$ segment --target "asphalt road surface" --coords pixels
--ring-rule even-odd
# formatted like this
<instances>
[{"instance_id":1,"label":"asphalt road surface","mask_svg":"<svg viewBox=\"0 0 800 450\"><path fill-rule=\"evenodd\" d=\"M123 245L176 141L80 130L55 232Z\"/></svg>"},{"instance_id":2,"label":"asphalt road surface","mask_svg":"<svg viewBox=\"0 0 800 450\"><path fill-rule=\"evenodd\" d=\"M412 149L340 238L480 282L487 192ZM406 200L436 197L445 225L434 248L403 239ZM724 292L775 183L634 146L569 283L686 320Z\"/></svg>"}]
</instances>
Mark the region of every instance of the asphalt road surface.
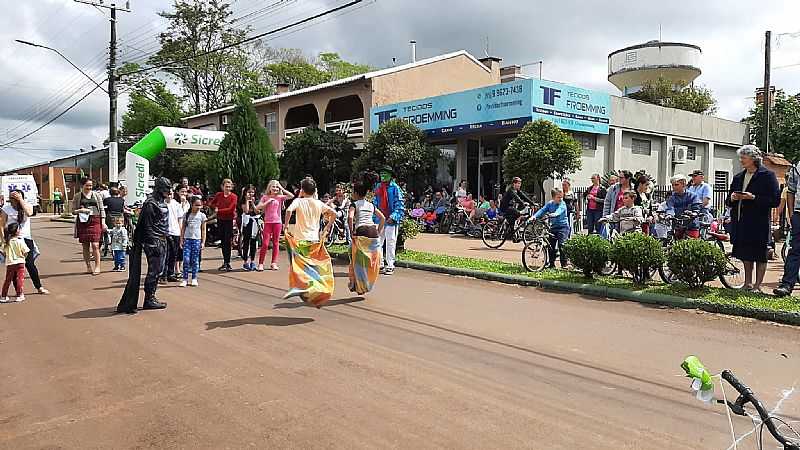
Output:
<instances>
[{"instance_id":1,"label":"asphalt road surface","mask_svg":"<svg viewBox=\"0 0 800 450\"><path fill-rule=\"evenodd\" d=\"M281 297L287 286L286 272L220 274L210 270L201 274L199 288L165 287L158 294L170 304L165 311L143 311L133 316L112 314L125 282L125 274L86 275L70 226L37 220L33 231L43 254L38 262L51 296L29 295L27 302L0 306L0 449L242 448L308 448L633 449L727 449L732 442L724 409L695 401L678 366L687 354L697 354L713 372L729 367L772 408L789 420L800 420L800 329L761 322L563 294L406 270L379 281L373 294L355 298L346 289L346 266L337 266L337 291L330 305L320 310ZM754 429L748 418L733 418L738 436ZM206 250L205 269L219 266L218 252ZM744 438L739 448L755 448L752 433Z\"/></svg>"}]
</instances>

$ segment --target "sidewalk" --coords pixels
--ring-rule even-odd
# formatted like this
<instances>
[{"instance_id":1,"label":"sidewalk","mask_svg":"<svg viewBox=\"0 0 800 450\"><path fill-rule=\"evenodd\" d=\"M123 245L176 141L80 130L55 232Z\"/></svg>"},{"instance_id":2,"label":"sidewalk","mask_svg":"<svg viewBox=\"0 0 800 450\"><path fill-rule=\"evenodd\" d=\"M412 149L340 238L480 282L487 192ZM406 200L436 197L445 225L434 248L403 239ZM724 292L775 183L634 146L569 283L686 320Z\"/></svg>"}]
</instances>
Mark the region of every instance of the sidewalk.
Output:
<instances>
[{"instance_id":1,"label":"sidewalk","mask_svg":"<svg viewBox=\"0 0 800 450\"><path fill-rule=\"evenodd\" d=\"M406 249L441 254L452 256L467 257L502 261L521 265L521 253L523 247L521 243L515 244L509 241L504 244L501 248L496 250L487 248L480 239L467 238L461 235L449 235L426 233L421 233L416 238L406 242ZM769 262L764 284L764 292L771 292L778 284L783 272L783 262L780 258ZM720 282L716 281L708 284L712 286L719 286ZM777 250L780 250L780 243Z\"/></svg>"}]
</instances>

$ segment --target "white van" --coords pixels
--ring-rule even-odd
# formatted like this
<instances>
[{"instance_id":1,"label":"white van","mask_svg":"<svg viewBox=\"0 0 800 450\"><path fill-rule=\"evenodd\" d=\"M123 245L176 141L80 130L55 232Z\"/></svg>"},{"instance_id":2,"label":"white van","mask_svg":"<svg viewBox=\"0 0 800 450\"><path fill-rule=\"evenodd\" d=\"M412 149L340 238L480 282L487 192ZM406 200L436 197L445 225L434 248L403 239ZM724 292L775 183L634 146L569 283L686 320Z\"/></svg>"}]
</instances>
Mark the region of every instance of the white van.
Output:
<instances>
[{"instance_id":1,"label":"white van","mask_svg":"<svg viewBox=\"0 0 800 450\"><path fill-rule=\"evenodd\" d=\"M27 202L35 207L39 207L38 189L33 175L9 175L5 176L0 176L0 190L7 201L9 194L12 190L19 190L23 192L26 202Z\"/></svg>"}]
</instances>

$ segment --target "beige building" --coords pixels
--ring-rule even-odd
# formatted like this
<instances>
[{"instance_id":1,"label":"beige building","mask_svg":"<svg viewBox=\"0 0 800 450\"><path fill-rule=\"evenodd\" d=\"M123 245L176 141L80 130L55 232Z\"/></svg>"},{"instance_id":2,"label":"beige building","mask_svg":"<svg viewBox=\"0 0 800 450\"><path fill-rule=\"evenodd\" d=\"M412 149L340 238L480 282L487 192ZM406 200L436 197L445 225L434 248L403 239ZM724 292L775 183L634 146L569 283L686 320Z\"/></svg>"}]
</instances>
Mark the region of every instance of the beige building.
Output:
<instances>
[{"instance_id":1,"label":"beige building","mask_svg":"<svg viewBox=\"0 0 800 450\"><path fill-rule=\"evenodd\" d=\"M276 95L254 100L255 109L261 123L267 129L274 148L282 152L284 139L310 126L316 126L331 131L341 131L357 144L363 144L370 128L370 109L377 106L444 94L497 84L500 80L500 60L496 58L477 59L464 50L393 67L289 92L286 86L280 86ZM230 106L184 118L187 128L225 131L234 107Z\"/></svg>"}]
</instances>

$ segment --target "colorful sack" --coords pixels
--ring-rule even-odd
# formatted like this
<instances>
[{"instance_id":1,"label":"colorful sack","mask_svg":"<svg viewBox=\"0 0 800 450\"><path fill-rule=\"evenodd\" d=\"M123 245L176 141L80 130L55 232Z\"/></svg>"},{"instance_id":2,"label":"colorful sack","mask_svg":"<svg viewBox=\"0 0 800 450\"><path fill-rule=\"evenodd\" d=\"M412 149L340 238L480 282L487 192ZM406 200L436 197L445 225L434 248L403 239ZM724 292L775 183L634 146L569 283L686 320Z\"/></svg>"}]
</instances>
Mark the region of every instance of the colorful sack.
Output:
<instances>
[{"instance_id":1,"label":"colorful sack","mask_svg":"<svg viewBox=\"0 0 800 450\"><path fill-rule=\"evenodd\" d=\"M352 238L351 253L351 262L349 268L349 287L351 291L361 295L371 291L378 276L380 268L381 257L379 243L379 239L362 236L356 236Z\"/></svg>"},{"instance_id":2,"label":"colorful sack","mask_svg":"<svg viewBox=\"0 0 800 450\"><path fill-rule=\"evenodd\" d=\"M334 291L334 281L333 268L330 256L323 242L297 241L290 233L285 234L290 263L289 274L289 291L284 295L284 299L296 296L315 306L320 307L329 301Z\"/></svg>"}]
</instances>

